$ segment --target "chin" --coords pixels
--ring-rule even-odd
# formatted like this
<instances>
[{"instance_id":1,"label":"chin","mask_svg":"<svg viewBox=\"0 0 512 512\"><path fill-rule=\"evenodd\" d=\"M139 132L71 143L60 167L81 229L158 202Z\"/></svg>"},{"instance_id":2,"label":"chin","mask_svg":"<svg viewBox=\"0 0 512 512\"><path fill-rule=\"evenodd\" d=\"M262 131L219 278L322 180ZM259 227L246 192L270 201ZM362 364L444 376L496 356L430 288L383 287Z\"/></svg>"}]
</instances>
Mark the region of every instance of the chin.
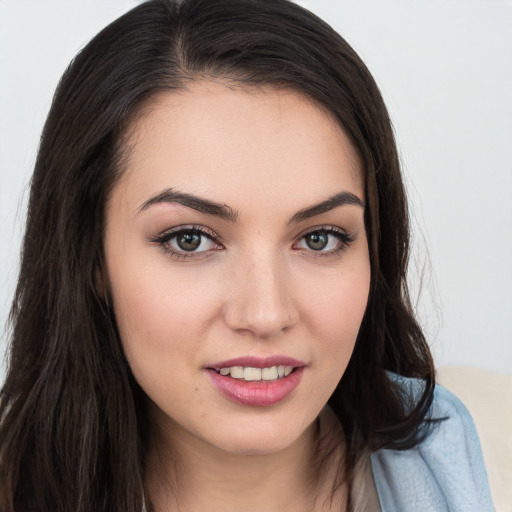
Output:
<instances>
[{"instance_id":1,"label":"chin","mask_svg":"<svg viewBox=\"0 0 512 512\"><path fill-rule=\"evenodd\" d=\"M242 438L240 439L227 441L221 444L220 443L215 447L231 455L244 456L258 456L269 455L282 452L292 445L296 440L291 441L287 439L246 439Z\"/></svg>"},{"instance_id":2,"label":"chin","mask_svg":"<svg viewBox=\"0 0 512 512\"><path fill-rule=\"evenodd\" d=\"M291 420L283 424L275 423L267 424L254 422L251 429L243 428L237 428L232 424L230 429L226 431L217 433L220 435L213 437L211 431L209 442L210 444L223 451L230 454L244 456L267 455L284 451L305 436L307 436L310 428L298 428L297 424Z\"/></svg>"}]
</instances>

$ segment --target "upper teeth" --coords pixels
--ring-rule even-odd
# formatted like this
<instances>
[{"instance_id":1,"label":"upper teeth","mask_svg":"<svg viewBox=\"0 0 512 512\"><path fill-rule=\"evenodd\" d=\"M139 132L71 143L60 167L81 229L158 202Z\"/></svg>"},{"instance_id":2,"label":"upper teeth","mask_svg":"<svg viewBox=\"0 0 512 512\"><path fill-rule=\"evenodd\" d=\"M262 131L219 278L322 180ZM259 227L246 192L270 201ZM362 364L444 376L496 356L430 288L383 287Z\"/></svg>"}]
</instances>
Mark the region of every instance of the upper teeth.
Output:
<instances>
[{"instance_id":1,"label":"upper teeth","mask_svg":"<svg viewBox=\"0 0 512 512\"><path fill-rule=\"evenodd\" d=\"M275 380L289 375L295 367L291 366L287 366L279 365L281 366L276 366L264 368L260 368L236 366L223 368L219 369L219 373L224 376L230 375L232 378L239 379L243 379L247 381Z\"/></svg>"}]
</instances>

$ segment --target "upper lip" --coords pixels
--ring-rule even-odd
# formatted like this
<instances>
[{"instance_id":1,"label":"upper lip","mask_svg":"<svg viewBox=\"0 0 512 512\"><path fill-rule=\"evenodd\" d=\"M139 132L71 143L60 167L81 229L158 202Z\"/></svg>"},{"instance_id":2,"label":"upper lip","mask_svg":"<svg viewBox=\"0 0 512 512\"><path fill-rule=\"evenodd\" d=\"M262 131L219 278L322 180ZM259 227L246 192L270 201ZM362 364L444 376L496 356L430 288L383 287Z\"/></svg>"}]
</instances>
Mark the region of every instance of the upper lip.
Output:
<instances>
[{"instance_id":1,"label":"upper lip","mask_svg":"<svg viewBox=\"0 0 512 512\"><path fill-rule=\"evenodd\" d=\"M205 367L207 368L216 369L233 367L235 366L259 368L267 368L275 366L285 366L302 367L306 365L306 363L300 360L284 355L274 355L265 357L261 357L248 355L214 363Z\"/></svg>"}]
</instances>

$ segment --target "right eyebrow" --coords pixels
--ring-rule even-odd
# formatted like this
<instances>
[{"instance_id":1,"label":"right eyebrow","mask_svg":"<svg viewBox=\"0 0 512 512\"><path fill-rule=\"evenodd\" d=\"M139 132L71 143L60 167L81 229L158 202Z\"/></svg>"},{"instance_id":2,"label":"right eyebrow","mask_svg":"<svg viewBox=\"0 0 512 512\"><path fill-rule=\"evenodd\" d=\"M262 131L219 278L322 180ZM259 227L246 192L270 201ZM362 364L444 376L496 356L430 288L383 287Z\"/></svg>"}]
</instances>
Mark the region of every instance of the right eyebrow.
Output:
<instances>
[{"instance_id":1,"label":"right eyebrow","mask_svg":"<svg viewBox=\"0 0 512 512\"><path fill-rule=\"evenodd\" d=\"M191 194L178 192L169 188L150 198L141 205L138 211L139 214L153 205L161 203L178 203L205 214L219 217L233 222L237 221L239 214L229 206L220 204Z\"/></svg>"},{"instance_id":2,"label":"right eyebrow","mask_svg":"<svg viewBox=\"0 0 512 512\"><path fill-rule=\"evenodd\" d=\"M299 211L290 219L289 223L297 223L327 212L344 205L355 205L365 209L365 202L356 195L347 191L342 191L319 203Z\"/></svg>"}]
</instances>

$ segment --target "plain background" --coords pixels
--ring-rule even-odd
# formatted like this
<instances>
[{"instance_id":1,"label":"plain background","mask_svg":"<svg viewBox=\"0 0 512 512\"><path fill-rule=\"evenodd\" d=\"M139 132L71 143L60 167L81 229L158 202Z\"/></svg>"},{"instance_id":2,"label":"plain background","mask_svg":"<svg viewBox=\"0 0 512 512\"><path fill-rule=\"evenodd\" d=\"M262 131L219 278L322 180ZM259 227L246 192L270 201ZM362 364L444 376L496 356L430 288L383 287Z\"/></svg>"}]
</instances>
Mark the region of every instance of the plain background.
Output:
<instances>
[{"instance_id":1,"label":"plain background","mask_svg":"<svg viewBox=\"0 0 512 512\"><path fill-rule=\"evenodd\" d=\"M413 250L410 273L414 300L438 365L459 364L512 375L512 0L305 0L298 2L321 16L345 37L368 65L381 89L393 120L411 204L413 231ZM5 324L17 274L29 182L42 126L58 79L75 53L106 24L139 2L132 0L0 0L0 326ZM0 366L0 382L5 368Z\"/></svg>"}]
</instances>

